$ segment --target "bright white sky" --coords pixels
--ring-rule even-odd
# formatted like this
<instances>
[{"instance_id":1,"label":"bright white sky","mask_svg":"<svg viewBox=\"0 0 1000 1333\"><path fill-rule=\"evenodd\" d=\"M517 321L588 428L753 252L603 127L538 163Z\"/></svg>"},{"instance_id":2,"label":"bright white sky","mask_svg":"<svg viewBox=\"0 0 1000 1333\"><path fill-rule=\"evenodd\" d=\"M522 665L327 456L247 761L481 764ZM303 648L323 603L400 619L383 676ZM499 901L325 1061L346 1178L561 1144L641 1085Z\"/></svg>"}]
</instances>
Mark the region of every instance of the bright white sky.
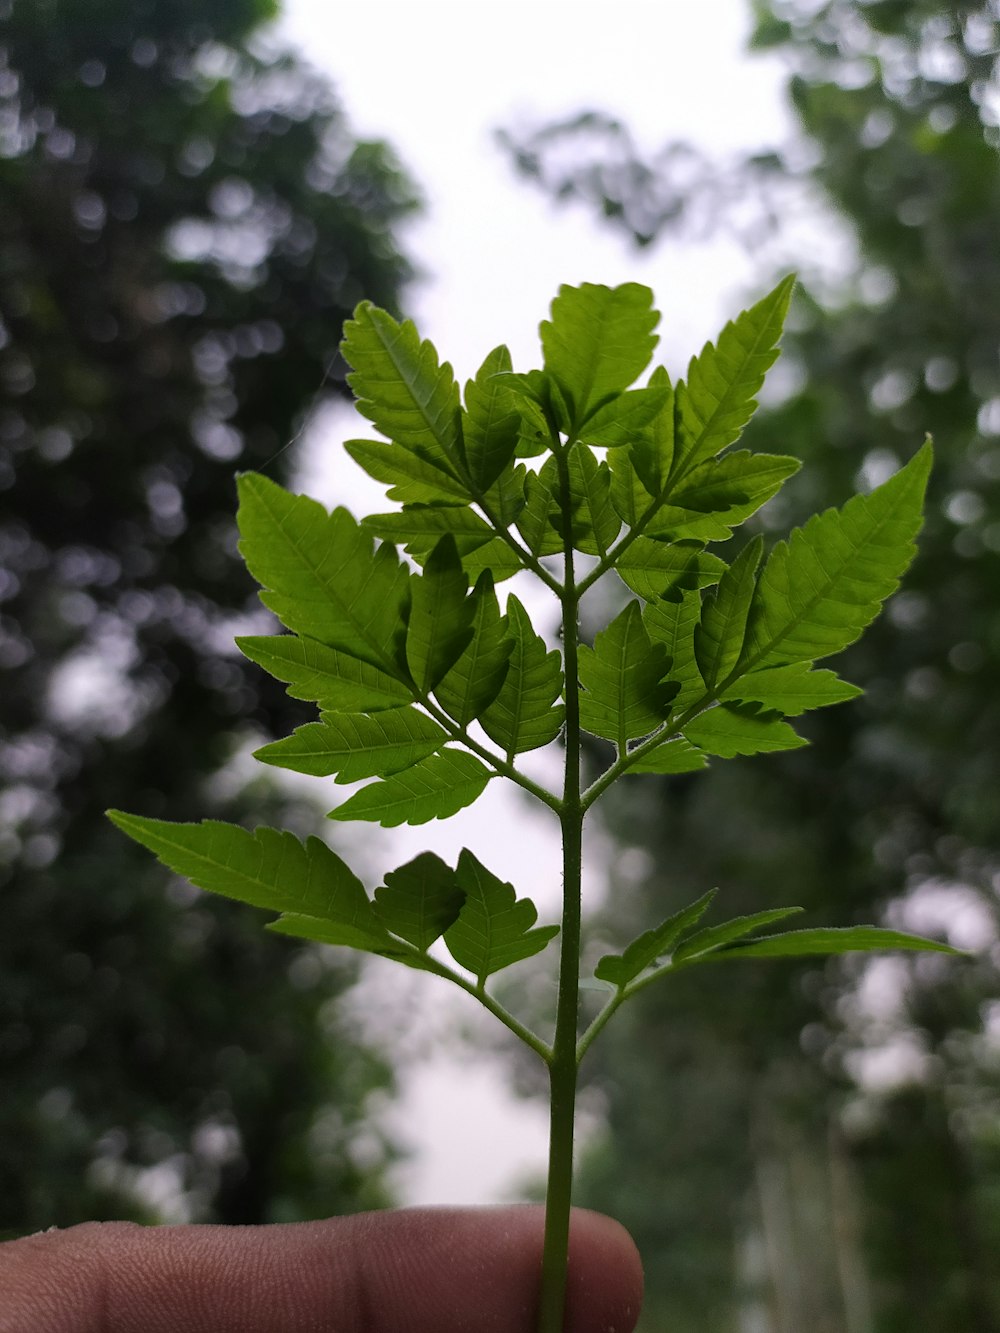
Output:
<instances>
[{"instance_id":1,"label":"bright white sky","mask_svg":"<svg viewBox=\"0 0 1000 1333\"><path fill-rule=\"evenodd\" d=\"M408 311L464 380L493 346L506 341L518 369L537 364L537 327L560 283L641 281L653 288L664 313L659 354L674 374L769 277L732 243L657 247L638 254L581 208L555 209L534 189L516 179L493 139L494 129L554 119L591 106L623 118L644 148L681 136L723 156L785 141L790 130L777 63L742 54L749 23L749 0L637 2L610 0L512 0L488 6L471 0L335 5L329 0L285 0L284 35L334 81L356 133L390 140L428 201L424 217L407 231L406 248L426 277L409 294ZM546 1122L543 1108L505 1100L502 1070L464 1052L460 1065L433 1053L408 1074L396 1123L417 1154L400 1179L402 1193L410 1203L483 1202L508 1197L519 1175L543 1168ZM390 866L429 846L451 860L464 843L540 905L543 921L556 919L560 862L553 828L494 783L476 806L454 821L401 831ZM368 489L338 441L371 430L341 410L312 432L301 487L327 503L384 507L382 491ZM411 1030L440 1027L451 995L430 977L390 979L399 968L375 963L365 991L402 986L394 1009Z\"/></svg>"}]
</instances>

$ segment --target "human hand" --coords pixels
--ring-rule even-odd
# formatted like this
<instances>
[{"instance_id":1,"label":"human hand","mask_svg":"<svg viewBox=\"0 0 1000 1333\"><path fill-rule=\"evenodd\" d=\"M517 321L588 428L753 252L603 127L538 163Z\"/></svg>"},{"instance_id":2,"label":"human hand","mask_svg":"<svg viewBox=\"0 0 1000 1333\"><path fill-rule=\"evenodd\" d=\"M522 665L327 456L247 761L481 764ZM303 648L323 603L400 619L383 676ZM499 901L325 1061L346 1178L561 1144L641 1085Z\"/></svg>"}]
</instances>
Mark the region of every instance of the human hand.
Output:
<instances>
[{"instance_id":1,"label":"human hand","mask_svg":"<svg viewBox=\"0 0 1000 1333\"><path fill-rule=\"evenodd\" d=\"M532 1333L541 1262L543 1210L534 1206L472 1209L426 1208L362 1214L316 1222L256 1227L196 1226L143 1227L127 1223L92 1223L0 1244L0 1333L460 1333ZM566 1322L567 1333L632 1333L641 1303L642 1275L638 1252L622 1226L598 1214L574 1209L571 1232Z\"/></svg>"}]
</instances>

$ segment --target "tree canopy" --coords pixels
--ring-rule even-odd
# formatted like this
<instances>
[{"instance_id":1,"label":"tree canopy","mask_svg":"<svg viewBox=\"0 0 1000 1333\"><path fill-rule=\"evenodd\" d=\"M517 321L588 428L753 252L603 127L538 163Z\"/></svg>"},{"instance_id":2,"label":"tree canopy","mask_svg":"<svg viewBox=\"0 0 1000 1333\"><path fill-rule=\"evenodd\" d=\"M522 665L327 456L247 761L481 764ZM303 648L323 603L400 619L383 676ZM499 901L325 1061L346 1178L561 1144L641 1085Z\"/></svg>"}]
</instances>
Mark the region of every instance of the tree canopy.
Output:
<instances>
[{"instance_id":1,"label":"tree canopy","mask_svg":"<svg viewBox=\"0 0 1000 1333\"><path fill-rule=\"evenodd\" d=\"M279 729L300 707L234 651L233 628L261 624L252 585L235 554L235 470L252 467L285 477L297 456L289 446L317 399L345 391L337 350L344 318L362 296L395 308L411 271L399 247L399 227L417 204L413 187L386 144L356 140L328 84L268 34L273 0L3 0L0 9L0 701L0 893L4 907L0 943L0 1231L106 1216L191 1216L241 1222L310 1214L382 1199L378 1168L387 1150L373 1131L356 1150L359 1116L389 1074L378 1055L341 1034L325 1002L348 984L351 974L260 934L220 905L191 898L130 847L102 813L126 801L148 813L212 808L251 822L293 798L268 788L242 793L234 727Z\"/></svg>"}]
</instances>

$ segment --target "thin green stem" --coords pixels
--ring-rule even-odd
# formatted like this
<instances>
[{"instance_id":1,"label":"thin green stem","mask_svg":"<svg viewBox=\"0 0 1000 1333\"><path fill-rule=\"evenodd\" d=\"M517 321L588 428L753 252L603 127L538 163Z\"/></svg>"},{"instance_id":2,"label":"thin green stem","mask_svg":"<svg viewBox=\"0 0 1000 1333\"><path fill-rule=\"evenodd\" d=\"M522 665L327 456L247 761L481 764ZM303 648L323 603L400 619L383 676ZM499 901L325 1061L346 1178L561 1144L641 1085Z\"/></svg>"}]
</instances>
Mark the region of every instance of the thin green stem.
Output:
<instances>
[{"instance_id":1,"label":"thin green stem","mask_svg":"<svg viewBox=\"0 0 1000 1333\"><path fill-rule=\"evenodd\" d=\"M414 946L406 947L406 942L400 940L401 950L420 958L422 968L451 982L472 996L547 1064L551 1062L553 1054L552 1047L522 1023L482 987L470 981L444 963L429 957Z\"/></svg>"},{"instance_id":2,"label":"thin green stem","mask_svg":"<svg viewBox=\"0 0 1000 1333\"><path fill-rule=\"evenodd\" d=\"M564 585L561 594L564 661L566 684L565 772L561 819L563 854L563 905L558 996L555 1033L550 1066L550 1144L538 1333L562 1333L572 1192L575 1104L578 1065L576 1053L579 1001L579 965L581 936L582 829L584 816L580 775L581 747L578 689L578 645L579 593L575 584L572 539L567 535L564 545L565 559ZM569 482L564 450L557 451L565 513L569 513Z\"/></svg>"},{"instance_id":3,"label":"thin green stem","mask_svg":"<svg viewBox=\"0 0 1000 1333\"><path fill-rule=\"evenodd\" d=\"M427 695L420 695L417 700L437 722L448 732L450 737L459 742L488 763L498 776L505 777L533 796L557 814L561 813L562 803L559 797L524 774L511 763L474 739Z\"/></svg>"}]
</instances>

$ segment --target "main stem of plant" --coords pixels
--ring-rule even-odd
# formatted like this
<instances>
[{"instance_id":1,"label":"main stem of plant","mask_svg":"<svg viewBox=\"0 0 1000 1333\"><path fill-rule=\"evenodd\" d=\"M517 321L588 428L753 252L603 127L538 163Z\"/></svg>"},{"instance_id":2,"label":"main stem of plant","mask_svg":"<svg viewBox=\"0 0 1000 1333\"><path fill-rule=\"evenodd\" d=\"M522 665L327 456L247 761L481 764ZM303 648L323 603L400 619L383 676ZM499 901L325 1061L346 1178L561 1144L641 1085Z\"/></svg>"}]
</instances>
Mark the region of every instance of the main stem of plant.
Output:
<instances>
[{"instance_id":1,"label":"main stem of plant","mask_svg":"<svg viewBox=\"0 0 1000 1333\"><path fill-rule=\"evenodd\" d=\"M578 1066L577 1045L581 927L582 829L584 814L581 801L579 700L577 691L578 659L579 594L575 581L572 544L568 538L565 544L565 574L562 598L562 624L566 693L565 774L561 819L563 858L563 904L558 997L554 1040L550 1065L550 1132L544 1245L537 1333L563 1333L573 1166L575 1104ZM561 457L563 490L568 490L565 462Z\"/></svg>"}]
</instances>

